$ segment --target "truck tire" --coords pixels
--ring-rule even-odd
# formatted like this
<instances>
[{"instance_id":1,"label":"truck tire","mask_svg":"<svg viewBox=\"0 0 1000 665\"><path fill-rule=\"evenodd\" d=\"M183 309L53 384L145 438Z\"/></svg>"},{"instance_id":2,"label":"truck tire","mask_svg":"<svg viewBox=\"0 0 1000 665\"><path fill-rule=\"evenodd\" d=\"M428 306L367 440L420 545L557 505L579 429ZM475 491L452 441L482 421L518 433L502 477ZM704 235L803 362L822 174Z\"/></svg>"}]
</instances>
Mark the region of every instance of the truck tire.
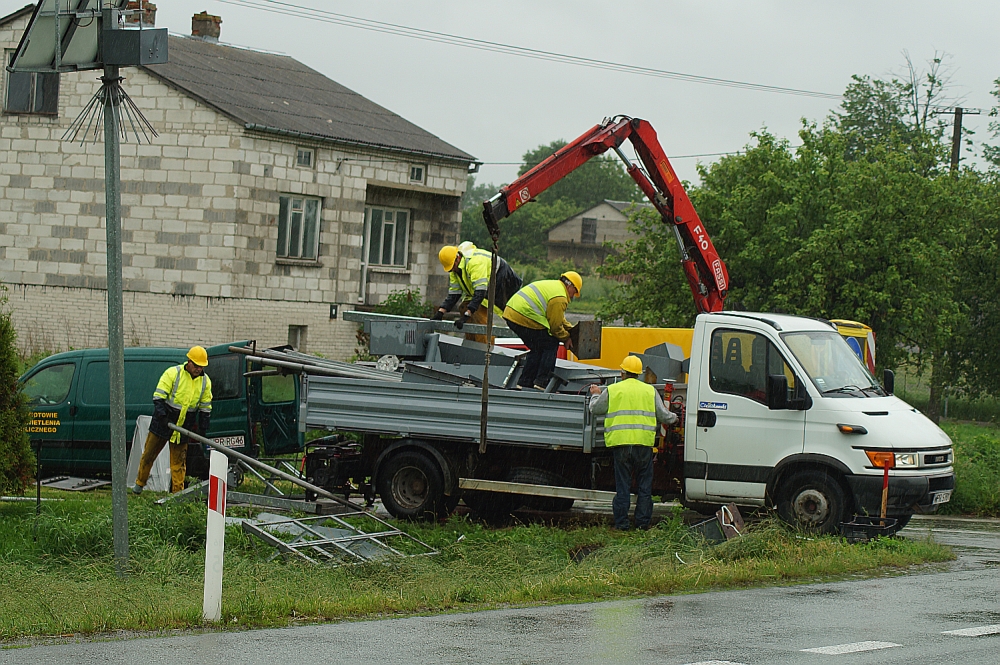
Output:
<instances>
[{"instance_id":1,"label":"truck tire","mask_svg":"<svg viewBox=\"0 0 1000 665\"><path fill-rule=\"evenodd\" d=\"M560 476L542 469L531 467L512 468L508 474L507 481L520 483L555 486L568 486L568 481ZM571 510L575 500L570 498L540 497L526 496L523 501L524 507L535 510L554 512L565 512Z\"/></svg>"},{"instance_id":2,"label":"truck tire","mask_svg":"<svg viewBox=\"0 0 1000 665\"><path fill-rule=\"evenodd\" d=\"M828 472L817 470L806 470L794 473L782 482L778 495L777 510L779 517L788 524L809 532L830 534L838 532L840 523L845 519L847 508L847 501L845 493L836 476Z\"/></svg>"},{"instance_id":3,"label":"truck tire","mask_svg":"<svg viewBox=\"0 0 1000 665\"><path fill-rule=\"evenodd\" d=\"M386 459L379 471L376 486L384 506L390 514L399 519L431 521L448 514L446 497L443 492L444 486L442 474L435 461L422 452L411 450L403 450Z\"/></svg>"},{"instance_id":4,"label":"truck tire","mask_svg":"<svg viewBox=\"0 0 1000 665\"><path fill-rule=\"evenodd\" d=\"M507 493L473 490L464 490L461 497L473 515L491 524L505 522L513 511L518 509L521 505L522 496Z\"/></svg>"}]
</instances>

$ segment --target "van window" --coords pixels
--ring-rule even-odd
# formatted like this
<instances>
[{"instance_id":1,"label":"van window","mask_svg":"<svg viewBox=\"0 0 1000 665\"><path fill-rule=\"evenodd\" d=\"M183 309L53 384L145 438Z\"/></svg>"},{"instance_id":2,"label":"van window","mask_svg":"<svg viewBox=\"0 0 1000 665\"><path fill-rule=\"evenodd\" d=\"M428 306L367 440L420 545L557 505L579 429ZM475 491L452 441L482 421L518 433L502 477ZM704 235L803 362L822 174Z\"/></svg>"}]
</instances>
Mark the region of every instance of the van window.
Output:
<instances>
[{"instance_id":1,"label":"van window","mask_svg":"<svg viewBox=\"0 0 1000 665\"><path fill-rule=\"evenodd\" d=\"M49 366L41 370L29 378L24 384L23 391L31 405L55 405L64 401L69 393L75 370L75 363L68 363Z\"/></svg>"},{"instance_id":2,"label":"van window","mask_svg":"<svg viewBox=\"0 0 1000 665\"><path fill-rule=\"evenodd\" d=\"M126 360L125 365L125 403L132 405L152 404L152 396L161 375L168 368L177 364L171 361L159 360ZM80 397L82 403L97 406L109 405L110 384L109 379L109 366L107 361L95 361L87 365Z\"/></svg>"},{"instance_id":3,"label":"van window","mask_svg":"<svg viewBox=\"0 0 1000 665\"><path fill-rule=\"evenodd\" d=\"M752 332L718 329L713 332L709 367L711 388L716 392L740 395L766 405L767 375L772 374L784 374L788 380L789 398L794 394L795 376L772 342L764 336Z\"/></svg>"},{"instance_id":4,"label":"van window","mask_svg":"<svg viewBox=\"0 0 1000 665\"><path fill-rule=\"evenodd\" d=\"M245 381L243 374L243 367L244 359L242 355L232 354L212 357L206 370L212 384L213 400L234 399L242 397L242 387Z\"/></svg>"},{"instance_id":5,"label":"van window","mask_svg":"<svg viewBox=\"0 0 1000 665\"><path fill-rule=\"evenodd\" d=\"M261 401L264 403L281 403L294 401L295 397L295 376L290 374L288 375L272 375L262 377L262 390Z\"/></svg>"}]
</instances>

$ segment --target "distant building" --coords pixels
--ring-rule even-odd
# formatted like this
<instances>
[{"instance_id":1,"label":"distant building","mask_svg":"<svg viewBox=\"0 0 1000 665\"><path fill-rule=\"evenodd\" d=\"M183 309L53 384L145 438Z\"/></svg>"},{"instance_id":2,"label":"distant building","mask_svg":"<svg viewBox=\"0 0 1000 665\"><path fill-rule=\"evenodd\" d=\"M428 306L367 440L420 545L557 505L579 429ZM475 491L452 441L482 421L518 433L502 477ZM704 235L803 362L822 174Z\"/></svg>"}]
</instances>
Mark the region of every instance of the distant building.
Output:
<instances>
[{"instance_id":1,"label":"distant building","mask_svg":"<svg viewBox=\"0 0 1000 665\"><path fill-rule=\"evenodd\" d=\"M186 346L252 338L266 345L289 343L341 359L354 352L356 325L342 320L339 311L379 303L393 290L416 289L432 301L444 296L448 283L435 258L440 245L457 241L461 200L468 172L478 165L472 156L289 57L218 43L221 18L201 13L192 18L192 36L169 36L169 63L123 70L126 90L160 134L150 145L122 144L121 157L125 340L128 345ZM63 133L97 90L99 73L3 74L4 107L0 123L0 279L7 287L22 346L55 349L103 346L107 343L104 144L63 141ZM34 10L29 6L0 19L0 43L10 58ZM146 3L146 23L152 22L151 3Z\"/></svg>"},{"instance_id":2,"label":"distant building","mask_svg":"<svg viewBox=\"0 0 1000 665\"><path fill-rule=\"evenodd\" d=\"M628 214L630 207L645 208L652 208L651 204L605 200L597 205L559 223L548 231L547 246L547 260L570 260L579 266L585 265L592 266L602 264L607 255L613 252L612 248L605 246L605 242L623 242L637 237L627 229Z\"/></svg>"}]
</instances>

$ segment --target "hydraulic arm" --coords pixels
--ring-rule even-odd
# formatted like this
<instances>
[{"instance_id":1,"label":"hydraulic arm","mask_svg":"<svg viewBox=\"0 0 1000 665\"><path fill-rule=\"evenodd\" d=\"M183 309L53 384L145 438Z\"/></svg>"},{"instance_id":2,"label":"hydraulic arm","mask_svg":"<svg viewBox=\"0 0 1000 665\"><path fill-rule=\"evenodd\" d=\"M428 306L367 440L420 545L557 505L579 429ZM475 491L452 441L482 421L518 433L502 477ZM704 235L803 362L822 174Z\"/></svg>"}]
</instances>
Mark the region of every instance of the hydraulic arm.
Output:
<instances>
[{"instance_id":1,"label":"hydraulic arm","mask_svg":"<svg viewBox=\"0 0 1000 665\"><path fill-rule=\"evenodd\" d=\"M728 274L725 265L718 255L683 186L674 171L656 136L656 132L647 121L620 116L597 125L508 185L484 204L484 218L492 236L499 233L498 222L592 158L613 149L626 165L627 171L662 217L664 223L672 226L680 249L682 265L699 313L722 311L728 287ZM642 166L634 163L623 154L620 147L626 139L631 142Z\"/></svg>"}]
</instances>

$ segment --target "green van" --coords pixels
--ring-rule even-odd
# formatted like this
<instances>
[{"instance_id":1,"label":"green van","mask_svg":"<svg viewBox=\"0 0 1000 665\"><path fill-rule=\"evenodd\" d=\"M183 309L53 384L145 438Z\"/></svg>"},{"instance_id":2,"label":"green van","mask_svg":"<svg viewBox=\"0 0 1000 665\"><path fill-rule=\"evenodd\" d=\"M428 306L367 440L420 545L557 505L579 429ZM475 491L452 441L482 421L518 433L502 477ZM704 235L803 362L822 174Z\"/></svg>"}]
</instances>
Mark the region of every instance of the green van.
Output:
<instances>
[{"instance_id":1,"label":"green van","mask_svg":"<svg viewBox=\"0 0 1000 665\"><path fill-rule=\"evenodd\" d=\"M64 473L81 476L105 475L111 473L108 349L70 351L49 356L25 373L20 380L34 415L28 431L34 448L38 452L43 474ZM213 385L213 406L208 437L248 455L276 455L303 450L303 436L297 429L298 383L292 375L244 376L252 367L244 355L230 351L229 346L246 347L252 342L242 341L208 348L209 364L207 371ZM169 367L186 362L186 349L133 347L124 349L125 360L126 446L130 452L138 415L152 415L152 394L163 371ZM208 451L198 443L188 446L188 475L207 478Z\"/></svg>"}]
</instances>

